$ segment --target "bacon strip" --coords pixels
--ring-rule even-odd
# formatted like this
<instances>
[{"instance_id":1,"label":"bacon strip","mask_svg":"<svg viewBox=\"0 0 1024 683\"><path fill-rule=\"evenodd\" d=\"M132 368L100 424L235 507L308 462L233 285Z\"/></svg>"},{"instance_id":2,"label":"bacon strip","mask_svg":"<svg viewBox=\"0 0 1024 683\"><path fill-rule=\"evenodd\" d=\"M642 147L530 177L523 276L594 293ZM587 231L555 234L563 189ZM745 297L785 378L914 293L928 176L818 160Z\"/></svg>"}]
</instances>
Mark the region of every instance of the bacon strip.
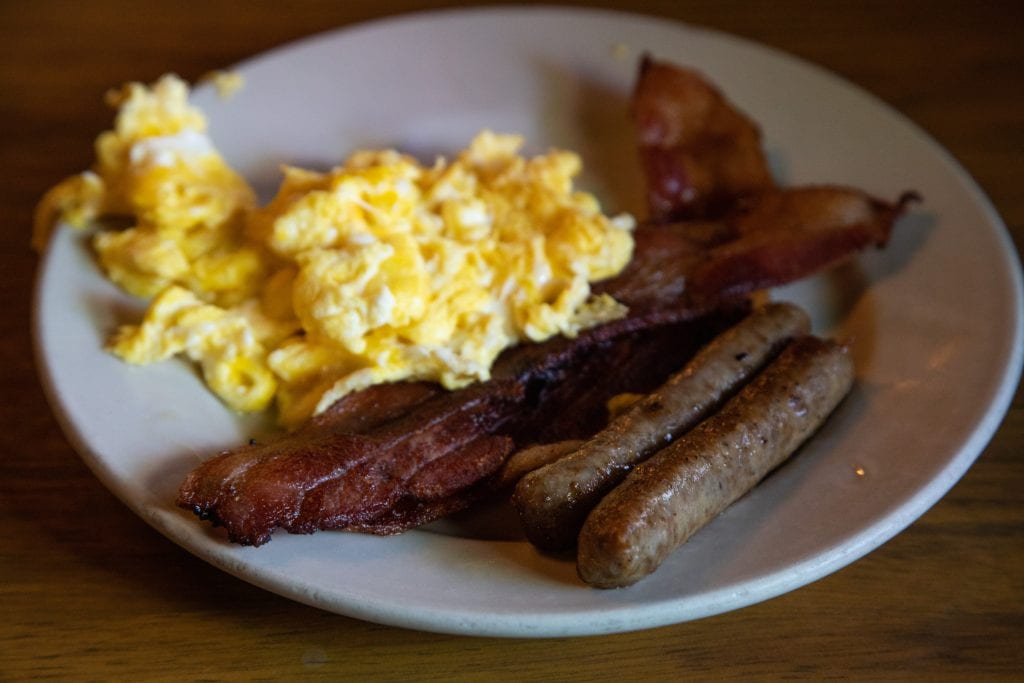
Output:
<instances>
[{"instance_id":1,"label":"bacon strip","mask_svg":"<svg viewBox=\"0 0 1024 683\"><path fill-rule=\"evenodd\" d=\"M906 192L893 203L884 202L858 190L834 186L819 186L770 191L743 201L726 220L719 224L719 236L728 234L728 239L711 248L707 256L693 269L689 284L689 295L697 298L744 294L794 281L814 272L827 268L870 246L883 247L888 242L894 222L911 202L919 200L917 193Z\"/></svg>"},{"instance_id":2,"label":"bacon strip","mask_svg":"<svg viewBox=\"0 0 1024 683\"><path fill-rule=\"evenodd\" d=\"M647 179L649 218L656 223L690 219L715 219L730 209L737 199L771 189L774 185L760 143L760 132L756 124L730 104L721 92L696 72L644 56L631 104L631 115L638 133L641 161Z\"/></svg>"},{"instance_id":3,"label":"bacon strip","mask_svg":"<svg viewBox=\"0 0 1024 683\"><path fill-rule=\"evenodd\" d=\"M202 464L190 474L179 491L178 504L193 509L198 515L225 525L233 541L256 546L269 540L270 532L279 526L297 534L367 522L394 506L404 493L404 484L432 461L473 441L480 430L490 431L507 417L508 407L522 399L522 387L506 380L473 387L466 391L441 395L409 414L364 434L350 434L328 429L307 429L269 444L247 446L220 455Z\"/></svg>"},{"instance_id":4,"label":"bacon strip","mask_svg":"<svg viewBox=\"0 0 1024 683\"><path fill-rule=\"evenodd\" d=\"M339 399L324 411L311 419L306 428L331 430L350 433L363 433L404 415L414 407L442 393L443 389L436 384L425 382L403 382L371 386L364 390L348 394Z\"/></svg>"}]
</instances>

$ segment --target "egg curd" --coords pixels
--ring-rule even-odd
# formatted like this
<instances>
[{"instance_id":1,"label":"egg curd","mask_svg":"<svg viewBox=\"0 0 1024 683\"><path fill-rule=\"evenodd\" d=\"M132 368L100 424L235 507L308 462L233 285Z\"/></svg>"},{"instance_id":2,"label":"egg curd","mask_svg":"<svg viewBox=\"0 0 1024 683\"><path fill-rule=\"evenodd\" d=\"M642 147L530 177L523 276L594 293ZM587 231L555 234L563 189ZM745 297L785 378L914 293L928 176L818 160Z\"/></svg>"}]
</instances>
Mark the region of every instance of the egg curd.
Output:
<instances>
[{"instance_id":1,"label":"egg curd","mask_svg":"<svg viewBox=\"0 0 1024 683\"><path fill-rule=\"evenodd\" d=\"M260 411L276 399L281 423L293 427L352 391L383 382L429 379L453 390L488 377L496 356L511 345L568 334L625 315L625 308L606 295L592 296L590 283L618 274L632 257L632 217L605 217L595 197L572 187L582 163L576 153L557 150L528 159L520 155L521 137L481 131L454 160L439 159L428 167L394 150L358 151L329 173L284 166L284 179L273 201L260 208L248 183L230 169L207 136L204 114L188 103L188 85L170 74L149 87L132 83L109 97L119 109L114 129L98 137L94 169L65 180L45 195L37 211L34 242L41 248L54 224L93 225L110 215L129 215L134 223L126 229L100 229L91 240L106 276L134 295L153 298L142 321L116 331L109 350L130 363L144 364L183 354L198 364L209 387L233 410Z\"/></svg>"}]
</instances>

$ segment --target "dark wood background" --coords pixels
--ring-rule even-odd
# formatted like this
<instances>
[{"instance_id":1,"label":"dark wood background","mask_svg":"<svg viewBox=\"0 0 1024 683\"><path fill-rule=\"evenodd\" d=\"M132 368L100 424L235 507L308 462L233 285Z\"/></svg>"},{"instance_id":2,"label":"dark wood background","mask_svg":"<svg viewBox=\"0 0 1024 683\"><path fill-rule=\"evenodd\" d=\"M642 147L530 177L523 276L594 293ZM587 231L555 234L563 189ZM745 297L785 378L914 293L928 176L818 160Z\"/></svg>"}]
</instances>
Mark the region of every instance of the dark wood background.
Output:
<instances>
[{"instance_id":1,"label":"dark wood background","mask_svg":"<svg viewBox=\"0 0 1024 683\"><path fill-rule=\"evenodd\" d=\"M1024 407L1020 393L992 443L953 491L907 531L859 562L808 587L753 607L693 623L605 637L510 641L429 634L370 624L311 609L253 587L190 556L137 519L93 478L64 439L39 389L29 334L30 297L37 260L27 246L33 204L52 183L91 164L93 139L110 121L99 95L110 86L174 71L189 79L292 39L357 21L459 3L402 1L200 2L4 2L0 6L0 209L3 234L0 273L0 381L5 395L0 445L0 680L30 677L210 679L346 675L393 679L500 679L512 676L557 680L701 676L919 678L971 674L1012 678L1024 669ZM639 0L589 3L669 17L754 39L820 64L871 91L918 123L956 156L994 201L1020 249L1024 235L1024 6L1017 2L682 2Z\"/></svg>"}]
</instances>

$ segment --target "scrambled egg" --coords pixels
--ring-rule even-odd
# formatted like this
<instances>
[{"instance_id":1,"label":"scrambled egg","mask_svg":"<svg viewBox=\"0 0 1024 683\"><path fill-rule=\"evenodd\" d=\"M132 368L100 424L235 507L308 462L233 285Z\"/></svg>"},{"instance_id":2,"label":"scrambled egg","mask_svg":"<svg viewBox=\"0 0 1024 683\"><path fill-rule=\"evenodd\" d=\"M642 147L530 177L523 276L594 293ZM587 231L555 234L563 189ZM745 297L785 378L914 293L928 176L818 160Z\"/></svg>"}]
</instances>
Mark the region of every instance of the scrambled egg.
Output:
<instances>
[{"instance_id":1,"label":"scrambled egg","mask_svg":"<svg viewBox=\"0 0 1024 683\"><path fill-rule=\"evenodd\" d=\"M244 78L237 72L216 70L207 73L200 77L200 82L212 84L221 100L229 100L239 91L244 87Z\"/></svg>"},{"instance_id":2,"label":"scrambled egg","mask_svg":"<svg viewBox=\"0 0 1024 683\"><path fill-rule=\"evenodd\" d=\"M100 231L92 241L106 276L131 293L143 297L150 297L175 283L219 304L234 304L254 295L265 277L265 265L261 250L245 243L242 236L247 212L255 207L255 195L246 182L227 166L205 133L206 121L202 113L188 104L188 86L175 76L164 76L150 90L137 82L107 94L109 103L119 108L114 130L101 133L96 142L96 163L93 170L71 177L48 192L37 209L34 243L41 247L57 219L82 228L102 216L121 215L133 217L135 224L127 229Z\"/></svg>"},{"instance_id":3,"label":"scrambled egg","mask_svg":"<svg viewBox=\"0 0 1024 683\"><path fill-rule=\"evenodd\" d=\"M632 256L631 216L605 217L594 196L572 189L582 165L577 154L557 150L531 158L520 156L521 137L483 131L453 160L439 159L429 167L393 150L359 151L329 173L286 167L279 192L267 206L257 208L251 188L228 167L207 137L203 114L188 104L186 84L168 75L149 88L132 83L113 96L120 109L114 130L99 136L95 169L64 181L44 197L37 215L36 242L41 245L56 219L81 227L109 214L129 214L136 222L131 228L98 232L92 241L107 276L133 294L154 298L142 322L117 331L109 348L128 362L143 364L183 353L199 365L210 388L235 410L261 410L276 398L282 424L293 427L348 393L377 383L414 379L436 381L452 390L486 378L498 353L521 341L541 341L623 316L625 308L607 296L592 296L589 283L618 274Z\"/></svg>"}]
</instances>

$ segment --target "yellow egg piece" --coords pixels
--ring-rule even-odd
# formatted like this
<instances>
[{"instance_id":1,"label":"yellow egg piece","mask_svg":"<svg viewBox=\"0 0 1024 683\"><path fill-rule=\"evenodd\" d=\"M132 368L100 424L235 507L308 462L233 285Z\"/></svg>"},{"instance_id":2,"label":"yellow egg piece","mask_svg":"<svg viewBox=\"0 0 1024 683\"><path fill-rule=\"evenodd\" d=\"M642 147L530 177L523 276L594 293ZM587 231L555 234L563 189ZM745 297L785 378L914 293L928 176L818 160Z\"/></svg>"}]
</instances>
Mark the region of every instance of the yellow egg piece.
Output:
<instances>
[{"instance_id":1,"label":"yellow egg piece","mask_svg":"<svg viewBox=\"0 0 1024 683\"><path fill-rule=\"evenodd\" d=\"M278 382L266 363L266 351L245 315L202 302L192 292L176 286L170 286L154 299L140 324L124 326L116 333L109 345L110 350L129 363L143 364L166 359L180 353L199 363L208 384L230 407L240 411L255 411L265 409L274 397Z\"/></svg>"}]
</instances>

